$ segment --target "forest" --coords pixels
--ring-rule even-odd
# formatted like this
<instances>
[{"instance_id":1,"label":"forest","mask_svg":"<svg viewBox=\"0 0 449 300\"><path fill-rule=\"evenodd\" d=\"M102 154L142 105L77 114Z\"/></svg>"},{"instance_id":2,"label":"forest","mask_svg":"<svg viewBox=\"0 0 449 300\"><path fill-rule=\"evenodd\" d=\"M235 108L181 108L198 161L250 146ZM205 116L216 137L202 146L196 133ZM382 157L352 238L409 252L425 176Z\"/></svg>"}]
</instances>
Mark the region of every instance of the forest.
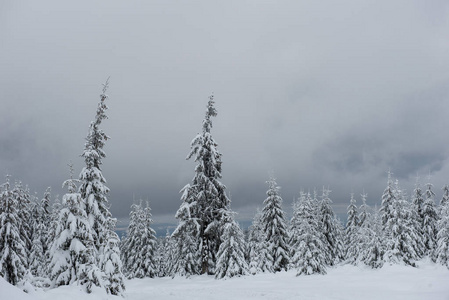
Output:
<instances>
[{"instance_id":1,"label":"forest","mask_svg":"<svg viewBox=\"0 0 449 300\"><path fill-rule=\"evenodd\" d=\"M94 120L90 124L82 156L85 164L79 176L75 179L73 166L69 163L69 178L62 183L68 192L60 199L51 200L51 188L47 189L42 199L31 193L26 185L18 181L11 183L9 174L1 186L0 201L0 275L9 283L24 288L30 284L36 288L51 289L67 285L79 284L89 294L95 286L103 288L111 295L125 295L125 279L203 275L211 275L217 279L294 270L298 277L316 274L326 274L329 268L362 264L374 269L397 264L416 267L418 261L426 257L436 263L449 267L449 185L443 186L443 196L437 205L432 183L421 185L418 181L412 193L407 196L389 171L379 208L366 205L367 194L361 194L361 205L357 206L356 198L352 193L347 210L347 221L341 222L333 212L330 188L302 190L292 206L293 215L289 221L283 208L283 200L275 178L270 178L262 210L256 212L252 225L245 232L236 221L225 186L221 181L222 156L212 135L212 118L217 116L214 97L210 95L202 125L202 130L191 142L188 158L196 162L192 181L182 189L181 204L175 215L178 222L176 229L165 237L158 238L151 226L153 222L150 205L141 201L131 206L130 221L126 236L120 238L115 231L116 219L112 216L107 196L109 192L101 167L106 154L103 149L108 137L100 126L106 118L108 82L105 82Z\"/></svg>"}]
</instances>

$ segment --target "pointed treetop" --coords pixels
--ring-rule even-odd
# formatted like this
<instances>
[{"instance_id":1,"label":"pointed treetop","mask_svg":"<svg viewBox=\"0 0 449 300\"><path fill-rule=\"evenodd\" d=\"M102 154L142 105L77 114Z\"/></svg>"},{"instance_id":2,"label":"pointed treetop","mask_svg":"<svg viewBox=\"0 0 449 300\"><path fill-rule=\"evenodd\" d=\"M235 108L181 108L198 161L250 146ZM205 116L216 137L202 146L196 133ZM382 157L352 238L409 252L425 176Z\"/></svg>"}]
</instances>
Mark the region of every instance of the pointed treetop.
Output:
<instances>
[{"instance_id":1,"label":"pointed treetop","mask_svg":"<svg viewBox=\"0 0 449 300\"><path fill-rule=\"evenodd\" d=\"M387 173L388 175L387 183L388 181L388 185L391 185L393 183L391 177L392 179L393 172L392 174L390 167Z\"/></svg>"},{"instance_id":2,"label":"pointed treetop","mask_svg":"<svg viewBox=\"0 0 449 300\"><path fill-rule=\"evenodd\" d=\"M68 188L68 192L71 194L76 192L76 182L78 182L78 180L73 178L74 172L73 164L70 160L70 162L68 165L69 167L70 179L64 181L63 186Z\"/></svg>"},{"instance_id":3,"label":"pointed treetop","mask_svg":"<svg viewBox=\"0 0 449 300\"><path fill-rule=\"evenodd\" d=\"M431 177L432 179L431 172L430 170L429 173L427 177L428 183L426 185L430 188L432 186L434 186L430 183L431 181Z\"/></svg>"},{"instance_id":4,"label":"pointed treetop","mask_svg":"<svg viewBox=\"0 0 449 300\"><path fill-rule=\"evenodd\" d=\"M102 84L103 86L103 90L102 90L103 92L103 96L109 87L109 82L110 76L109 76L104 84Z\"/></svg>"},{"instance_id":5,"label":"pointed treetop","mask_svg":"<svg viewBox=\"0 0 449 300\"><path fill-rule=\"evenodd\" d=\"M205 133L209 133L212 127L212 122L210 119L211 117L215 117L217 115L217 111L214 106L215 101L214 100L214 95L212 94L209 98L205 115L205 118L203 122L203 132Z\"/></svg>"}]
</instances>

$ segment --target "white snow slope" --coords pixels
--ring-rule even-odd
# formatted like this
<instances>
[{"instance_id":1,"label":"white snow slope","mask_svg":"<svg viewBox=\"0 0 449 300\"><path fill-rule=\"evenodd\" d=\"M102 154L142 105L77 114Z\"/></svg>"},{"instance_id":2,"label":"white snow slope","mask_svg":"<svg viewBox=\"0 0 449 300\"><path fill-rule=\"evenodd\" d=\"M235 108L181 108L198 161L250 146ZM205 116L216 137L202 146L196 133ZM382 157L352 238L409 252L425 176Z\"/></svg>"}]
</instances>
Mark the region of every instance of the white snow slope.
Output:
<instances>
[{"instance_id":1,"label":"white snow slope","mask_svg":"<svg viewBox=\"0 0 449 300\"><path fill-rule=\"evenodd\" d=\"M195 276L189 279L178 277L174 278L134 279L126 282L127 289L125 298L130 300L167 299L222 299L243 300L252 299L311 299L324 300L328 299L363 300L375 299L384 300L392 299L449 300L449 269L423 260L418 268L397 265L384 267L378 270L373 270L365 267L345 266L329 269L327 275L317 275L296 277L296 271L283 272L274 274L262 274L224 280L216 280L211 276ZM86 294L77 286L68 286L46 291L32 291L27 294L7 283L0 276L0 300L26 300L30 299L45 300L61 299L66 300L82 300L124 299L120 297L107 295L101 290L96 290L91 294Z\"/></svg>"}]
</instances>

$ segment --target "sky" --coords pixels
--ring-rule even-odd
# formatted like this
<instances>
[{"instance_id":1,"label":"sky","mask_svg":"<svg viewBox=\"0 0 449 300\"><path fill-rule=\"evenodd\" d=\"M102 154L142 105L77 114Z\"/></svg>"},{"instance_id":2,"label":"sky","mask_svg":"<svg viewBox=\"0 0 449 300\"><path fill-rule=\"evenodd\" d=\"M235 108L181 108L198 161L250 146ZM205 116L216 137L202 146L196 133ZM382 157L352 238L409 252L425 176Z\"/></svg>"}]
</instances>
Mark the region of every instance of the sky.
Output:
<instances>
[{"instance_id":1,"label":"sky","mask_svg":"<svg viewBox=\"0 0 449 300\"><path fill-rule=\"evenodd\" d=\"M360 203L360 195L364 190L368 195L368 205L379 205L389 169L409 195L412 191L418 175L422 185L432 181L438 203L443 185L449 184L449 81L449 3L445 1L160 1L18 1L2 0L0 4L0 172L26 184L41 198L47 186L52 186L53 195L63 195L62 182L70 176L67 165L71 160L78 175L84 165L81 156L89 124L94 118L103 83L110 77L107 119L101 128L112 138L106 143L102 172L111 191L108 197L113 215L125 226L132 202L141 199L150 201L155 224L175 223L174 214L181 204L179 191L193 179L195 163L186 159L192 138L200 131L209 95L214 94L218 116L213 119L212 134L223 157L222 181L226 186L239 222L251 220L257 207L262 207L270 174L274 174L281 189L285 210L290 212L292 200L298 197L300 190L330 188L335 211L343 218L352 192Z\"/></svg>"}]
</instances>

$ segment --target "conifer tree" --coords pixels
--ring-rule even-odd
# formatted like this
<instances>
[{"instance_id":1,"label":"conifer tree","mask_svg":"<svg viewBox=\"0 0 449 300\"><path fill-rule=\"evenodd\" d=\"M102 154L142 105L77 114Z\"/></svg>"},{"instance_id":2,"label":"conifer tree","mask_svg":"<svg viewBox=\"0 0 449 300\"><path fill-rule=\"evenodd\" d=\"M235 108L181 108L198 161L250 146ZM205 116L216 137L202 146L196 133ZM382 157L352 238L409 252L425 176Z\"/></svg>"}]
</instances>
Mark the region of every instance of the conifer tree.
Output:
<instances>
[{"instance_id":1,"label":"conifer tree","mask_svg":"<svg viewBox=\"0 0 449 300\"><path fill-rule=\"evenodd\" d=\"M32 208L31 203L31 199L30 194L27 187L23 187L22 182L16 181L13 190L12 188L12 193L17 203L17 214L19 227L19 231L21 238L25 244L27 262L26 264L28 269L30 253L32 247L33 239L33 232L32 223L29 221L32 220L32 214L31 210Z\"/></svg>"},{"instance_id":2,"label":"conifer tree","mask_svg":"<svg viewBox=\"0 0 449 300\"><path fill-rule=\"evenodd\" d=\"M139 239L139 235L140 231L138 227L141 226L139 216L141 204L132 203L131 207L131 211L129 215L129 222L126 237L122 240L121 247L121 258L123 266L123 272L127 278L133 278L135 271L136 250L138 247Z\"/></svg>"},{"instance_id":3,"label":"conifer tree","mask_svg":"<svg viewBox=\"0 0 449 300\"><path fill-rule=\"evenodd\" d=\"M55 233L55 238L51 247L50 277L55 286L68 285L74 283L78 283L84 285L87 292L91 291L93 285L98 285L102 282L103 278L95 264L95 251L92 230L88 221L83 201L80 194L76 192L76 180L73 179L73 170L70 164L71 174L71 178L64 182L63 187L68 187L68 193L63 196L62 203L62 207L59 212L59 216Z\"/></svg>"},{"instance_id":4,"label":"conifer tree","mask_svg":"<svg viewBox=\"0 0 449 300\"><path fill-rule=\"evenodd\" d=\"M169 276L170 274L171 264L173 252L172 247L172 243L170 235L168 228L167 229L165 238L160 238L158 241L156 260L157 276L162 277Z\"/></svg>"},{"instance_id":5,"label":"conifer tree","mask_svg":"<svg viewBox=\"0 0 449 300\"><path fill-rule=\"evenodd\" d=\"M335 217L335 215L331 206L332 201L329 197L331 190L323 188L319 210L319 225L322 231L324 238L323 242L326 249L325 254L326 260L328 265L332 266L337 263L344 258L344 246L338 222L339 222Z\"/></svg>"},{"instance_id":6,"label":"conifer tree","mask_svg":"<svg viewBox=\"0 0 449 300\"><path fill-rule=\"evenodd\" d=\"M358 217L358 213L356 203L353 192L351 193L350 204L347 209L347 220L345 232L345 246L347 251L346 254L346 258L349 262L354 263L358 257L359 247L358 241L359 227L360 222Z\"/></svg>"},{"instance_id":7,"label":"conifer tree","mask_svg":"<svg viewBox=\"0 0 449 300\"><path fill-rule=\"evenodd\" d=\"M374 210L374 216L367 213L365 221L362 224L360 228L360 251L358 256L357 261L369 266L372 268L381 268L384 263L384 254L385 252L383 240L383 234L381 222L382 222L377 209Z\"/></svg>"},{"instance_id":8,"label":"conifer tree","mask_svg":"<svg viewBox=\"0 0 449 300\"><path fill-rule=\"evenodd\" d=\"M264 234L270 256L273 257L273 269L275 273L283 270L287 271L289 263L289 255L288 242L289 238L287 230L287 226L285 221L284 212L282 208L282 199L278 192L280 188L273 177L267 183L269 187L267 193L268 197L264 201L264 206L262 210L261 224Z\"/></svg>"},{"instance_id":9,"label":"conifer tree","mask_svg":"<svg viewBox=\"0 0 449 300\"><path fill-rule=\"evenodd\" d=\"M156 233L151 227L153 222L152 218L151 209L148 201L143 211L143 222L144 226L141 238L141 248L142 266L144 277L148 277L152 278L156 276L157 272L156 267L156 250L157 244Z\"/></svg>"},{"instance_id":10,"label":"conifer tree","mask_svg":"<svg viewBox=\"0 0 449 300\"><path fill-rule=\"evenodd\" d=\"M437 223L437 233L436 248L434 252L433 260L437 262L448 267L449 269L449 201L442 201L440 209L440 217Z\"/></svg>"},{"instance_id":11,"label":"conifer tree","mask_svg":"<svg viewBox=\"0 0 449 300\"><path fill-rule=\"evenodd\" d=\"M298 240L300 233L300 229L302 216L300 213L299 206L300 206L302 202L306 201L306 193L302 190L301 189L300 194L298 199L294 199L292 206L293 215L290 221L289 228L289 243L288 241L290 253L289 254L291 258L293 258L295 254L296 249L294 245L298 244Z\"/></svg>"},{"instance_id":12,"label":"conifer tree","mask_svg":"<svg viewBox=\"0 0 449 300\"><path fill-rule=\"evenodd\" d=\"M178 266L182 269L197 270L202 274L214 274L217 253L221 242L219 225L223 222L224 215L228 212L230 201L225 192L225 186L220 182L222 167L221 154L217 149L217 144L211 135L212 123L211 118L216 116L217 112L214 106L214 98L210 95L207 107L202 132L195 137L191 143L191 150L186 159L194 158L196 163L195 174L191 184L184 186L181 206L176 215L177 218L180 222L177 229L174 233L177 241L180 241L178 236L183 235L188 244L183 251L189 248L192 252L187 254L188 262L185 258L178 260L178 264L184 261L189 264L195 263L196 257L200 256L200 267L186 267ZM195 242L199 243L195 246L190 244ZM188 239L186 235L192 235Z\"/></svg>"},{"instance_id":13,"label":"conifer tree","mask_svg":"<svg viewBox=\"0 0 449 300\"><path fill-rule=\"evenodd\" d=\"M6 176L6 182L1 187L2 190L0 194L0 275L8 282L14 285L17 285L25 275L27 266L27 255L26 246L22 236L20 234L19 204L10 186L9 175Z\"/></svg>"},{"instance_id":14,"label":"conifer tree","mask_svg":"<svg viewBox=\"0 0 449 300\"><path fill-rule=\"evenodd\" d=\"M392 215L393 205L396 199L395 197L394 190L393 182L391 178L391 172L389 171L388 173L387 186L383 193L382 198L381 206L380 210L381 214L382 225L384 228Z\"/></svg>"},{"instance_id":15,"label":"conifer tree","mask_svg":"<svg viewBox=\"0 0 449 300\"><path fill-rule=\"evenodd\" d=\"M449 202L449 185L445 185L442 189L443 191L443 195L441 200L440 201L439 209L438 214L439 215L443 215L442 211L447 203Z\"/></svg>"},{"instance_id":16,"label":"conifer tree","mask_svg":"<svg viewBox=\"0 0 449 300\"><path fill-rule=\"evenodd\" d=\"M202 261L201 250L202 249L199 237L201 225L200 218L200 209L199 204L195 197L195 189L191 188L190 184L188 184L181 190L182 194L181 198L182 203L175 216L179 221L178 225L172 234L171 238L174 244L173 253L173 260L170 272L172 276L179 275L188 277L195 274L199 274Z\"/></svg>"},{"instance_id":17,"label":"conifer tree","mask_svg":"<svg viewBox=\"0 0 449 300\"><path fill-rule=\"evenodd\" d=\"M110 218L107 225L109 227L107 239L107 243L104 250L104 255L101 260L100 265L101 270L104 270L105 276L105 287L108 294L124 296L123 295L125 288L124 281L124 277L122 271L122 262L120 258L120 254L119 243L120 241L118 236L113 230L116 224L116 219Z\"/></svg>"},{"instance_id":18,"label":"conifer tree","mask_svg":"<svg viewBox=\"0 0 449 300\"><path fill-rule=\"evenodd\" d=\"M261 222L262 213L258 208L254 218L252 224L249 229L248 245L248 249L249 271L252 275L262 272L273 272L273 258L268 250L268 244L266 240L265 234L263 230Z\"/></svg>"},{"instance_id":19,"label":"conifer tree","mask_svg":"<svg viewBox=\"0 0 449 300\"><path fill-rule=\"evenodd\" d=\"M322 236L317 218L315 214L315 209L313 201L309 192L306 197L302 192L298 203L295 208L293 220L295 229L294 233L296 237L292 241L293 254L291 260L292 265L297 271L297 275L326 274L326 259L325 255L326 249L325 245L323 244L324 236Z\"/></svg>"},{"instance_id":20,"label":"conifer tree","mask_svg":"<svg viewBox=\"0 0 449 300\"><path fill-rule=\"evenodd\" d=\"M106 181L101 172L102 160L106 155L103 149L108 137L100 127L103 120L108 118L105 112L108 108L105 102L108 97L106 93L108 86L108 81L105 82L96 113L95 120L91 122L88 132L84 149L82 156L84 158L85 166L79 175L80 183L79 192L85 205L85 210L89 224L92 229L93 239L95 245L93 257L95 266L99 266L104 255L105 248L109 243L108 238L115 239L113 233L114 229L110 227L112 215L109 210L109 203L107 197L109 189L106 185ZM97 282L95 273L90 273L92 281L102 284L101 280ZM104 277L104 269L99 270L103 273L102 277Z\"/></svg>"},{"instance_id":21,"label":"conifer tree","mask_svg":"<svg viewBox=\"0 0 449 300\"><path fill-rule=\"evenodd\" d=\"M431 183L427 183L427 189L425 193L426 198L423 203L422 208L422 228L423 240L425 247L425 253L433 257L433 252L436 247L436 236L437 232L436 229L436 225L438 218L437 212L435 206L434 200L435 194L432 189L433 185Z\"/></svg>"},{"instance_id":22,"label":"conifer tree","mask_svg":"<svg viewBox=\"0 0 449 300\"><path fill-rule=\"evenodd\" d=\"M238 224L233 219L231 214L225 218L223 228L222 240L217 256L217 261L215 273L215 278L221 278L247 275L248 273L249 267L245 259L245 242L243 233Z\"/></svg>"},{"instance_id":23,"label":"conifer tree","mask_svg":"<svg viewBox=\"0 0 449 300\"><path fill-rule=\"evenodd\" d=\"M369 207L366 202L367 198L368 195L364 192L361 195L361 199L362 203L359 210L359 227L362 227L369 216Z\"/></svg>"},{"instance_id":24,"label":"conifer tree","mask_svg":"<svg viewBox=\"0 0 449 300\"><path fill-rule=\"evenodd\" d=\"M393 197L388 210L384 209L383 221L386 221L383 225L385 246L384 260L391 263L398 263L403 262L408 265L415 266L415 262L419 257L419 246L416 241L419 241L418 235L413 224L413 216L411 212L410 203L406 201L402 191L399 187L397 181L395 185L391 185ZM387 216L385 211L390 212Z\"/></svg>"},{"instance_id":25,"label":"conifer tree","mask_svg":"<svg viewBox=\"0 0 449 300\"><path fill-rule=\"evenodd\" d=\"M152 222L151 215L151 210L148 203L145 209L142 205L142 201L138 204L134 204L131 206L130 221L127 236L122 247L123 256L123 261L125 264L125 275L129 278L135 278L154 277L156 274L155 258L156 252L156 239L155 232L151 227Z\"/></svg>"},{"instance_id":26,"label":"conifer tree","mask_svg":"<svg viewBox=\"0 0 449 300\"><path fill-rule=\"evenodd\" d=\"M96 114L95 119L90 125L84 149L82 156L85 162L85 166L80 174L80 183L79 192L82 198L85 203L87 216L94 235L96 250L100 251L105 244L107 219L111 217L108 201L106 196L110 190L106 186L106 181L101 172L102 159L107 157L103 149L105 143L109 137L100 128L102 121L107 118L105 112L108 108L105 102L108 97L105 93L108 87L108 82L105 83Z\"/></svg>"},{"instance_id":27,"label":"conifer tree","mask_svg":"<svg viewBox=\"0 0 449 300\"><path fill-rule=\"evenodd\" d=\"M59 196L58 194L55 198L50 214L50 219L49 224L46 244L48 245L48 250L46 254L46 265L45 272L49 278L51 272L50 268L50 264L52 257L52 255L51 248L56 238L56 234L57 234L60 211L62 207L61 202L60 198L59 200ZM70 163L69 166L71 165Z\"/></svg>"},{"instance_id":28,"label":"conifer tree","mask_svg":"<svg viewBox=\"0 0 449 300\"><path fill-rule=\"evenodd\" d=\"M423 233L423 229L424 215L423 216L424 199L423 192L420 186L419 178L417 178L414 191L413 192L411 207L411 211L412 219L410 220L412 223L417 235L417 244L419 245L418 254L420 257L424 255L426 251L425 246L421 245L424 243Z\"/></svg>"}]
</instances>

